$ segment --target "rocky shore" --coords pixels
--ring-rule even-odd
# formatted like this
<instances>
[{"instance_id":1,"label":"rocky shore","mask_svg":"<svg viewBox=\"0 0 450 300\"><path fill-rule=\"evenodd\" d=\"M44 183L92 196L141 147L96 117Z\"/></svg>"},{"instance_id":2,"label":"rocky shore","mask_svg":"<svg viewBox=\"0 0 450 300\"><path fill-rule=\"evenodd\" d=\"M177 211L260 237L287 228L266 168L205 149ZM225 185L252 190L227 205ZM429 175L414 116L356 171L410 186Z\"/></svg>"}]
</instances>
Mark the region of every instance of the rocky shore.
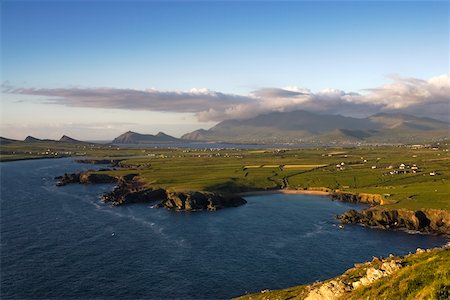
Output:
<instances>
[{"instance_id":1,"label":"rocky shore","mask_svg":"<svg viewBox=\"0 0 450 300\"><path fill-rule=\"evenodd\" d=\"M445 234L450 235L450 212L445 210L432 209L411 211L413 210L399 209L395 209L389 210L378 207L373 207L359 212L355 210L351 210L337 217L342 223L346 224L350 223L385 229L394 229L418 231L420 232L434 234Z\"/></svg>"},{"instance_id":2,"label":"rocky shore","mask_svg":"<svg viewBox=\"0 0 450 300\"><path fill-rule=\"evenodd\" d=\"M105 183L115 183L119 180L117 178L106 174L99 174L93 173L89 172L72 173L70 174L66 173L61 176L55 177L57 186L63 186L67 184L76 183L86 184Z\"/></svg>"},{"instance_id":3,"label":"rocky shore","mask_svg":"<svg viewBox=\"0 0 450 300\"><path fill-rule=\"evenodd\" d=\"M57 186L62 186L73 183L85 184L106 183L117 183L116 187L112 191L102 195L102 201L116 206L137 203L156 203L156 207L169 209L179 211L195 211L202 210L215 211L223 208L232 207L237 207L246 204L246 200L239 196L233 195L225 195L217 193L201 191L193 192L171 192L160 188L154 189L145 187L139 180L137 174L131 174L119 177L115 177L105 174L93 173L89 171L86 172L67 174L55 178Z\"/></svg>"},{"instance_id":4,"label":"rocky shore","mask_svg":"<svg viewBox=\"0 0 450 300\"><path fill-rule=\"evenodd\" d=\"M259 293L246 295L234 299L245 300L263 300L276 299L280 300L297 299L314 300L367 299L448 299L449 291L441 282L446 280L441 278L446 274L450 249L447 244L445 247L425 250L419 249L414 253L403 256L375 257L369 262L361 263L346 271L341 275L331 279L281 290L263 290ZM434 284L433 288L429 287Z\"/></svg>"},{"instance_id":5,"label":"rocky shore","mask_svg":"<svg viewBox=\"0 0 450 300\"><path fill-rule=\"evenodd\" d=\"M339 201L357 203L362 203L374 205L383 205L385 204L385 200L383 196L379 194L359 193L353 193L337 191L335 191L330 193L331 198Z\"/></svg>"},{"instance_id":6,"label":"rocky shore","mask_svg":"<svg viewBox=\"0 0 450 300\"><path fill-rule=\"evenodd\" d=\"M165 208L183 211L200 210L205 210L213 211L224 208L229 207L235 207L243 205L248 202L240 196L226 195L219 194L210 192L171 192L166 194L166 198L158 204L158 207L163 207Z\"/></svg>"}]
</instances>

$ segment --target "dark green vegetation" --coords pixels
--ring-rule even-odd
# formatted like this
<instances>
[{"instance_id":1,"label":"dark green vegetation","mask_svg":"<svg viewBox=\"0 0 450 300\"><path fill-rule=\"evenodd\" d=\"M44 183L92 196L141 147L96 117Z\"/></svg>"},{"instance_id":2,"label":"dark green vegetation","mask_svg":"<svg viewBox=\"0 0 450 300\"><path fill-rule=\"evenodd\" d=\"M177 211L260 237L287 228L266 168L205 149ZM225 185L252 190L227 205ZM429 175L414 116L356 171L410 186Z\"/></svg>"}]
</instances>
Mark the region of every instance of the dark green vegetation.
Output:
<instances>
[{"instance_id":1,"label":"dark green vegetation","mask_svg":"<svg viewBox=\"0 0 450 300\"><path fill-rule=\"evenodd\" d=\"M335 297L331 297L326 299L449 299L450 295L450 248L444 248L417 252L403 257L394 257L383 260L375 259L371 262L362 264L357 264L354 268L347 270L344 274L326 282L333 282L335 287L340 285L342 287L341 294ZM298 286L281 290L267 291L256 294L247 295L237 298L242 300L246 299L251 300L271 299L275 300L288 299L319 299L321 298L314 298L310 295L310 291L318 288L321 283ZM399 265L399 270L392 270L392 273L375 280L370 284L353 288L353 283L370 274L376 274L376 272L370 273L369 269L378 270L382 267L383 263L392 263L393 261ZM337 288L332 291L335 292L340 289Z\"/></svg>"},{"instance_id":2,"label":"dark green vegetation","mask_svg":"<svg viewBox=\"0 0 450 300\"><path fill-rule=\"evenodd\" d=\"M375 143L411 143L448 138L449 123L431 119L402 114L391 114L381 113L363 119L333 115L324 115L303 111L294 111L292 112L274 112L243 120L226 120L207 130L202 129L186 134L181 138L192 140L238 142L271 143L312 143L335 144Z\"/></svg>"}]
</instances>

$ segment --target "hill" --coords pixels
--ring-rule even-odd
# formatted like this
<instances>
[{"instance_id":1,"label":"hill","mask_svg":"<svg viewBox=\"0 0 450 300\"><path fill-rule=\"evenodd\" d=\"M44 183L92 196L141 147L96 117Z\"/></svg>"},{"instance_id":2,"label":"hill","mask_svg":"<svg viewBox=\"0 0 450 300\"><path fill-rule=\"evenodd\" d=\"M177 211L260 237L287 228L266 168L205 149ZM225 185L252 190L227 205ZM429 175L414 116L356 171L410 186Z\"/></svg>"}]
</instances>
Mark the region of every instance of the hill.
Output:
<instances>
[{"instance_id":1,"label":"hill","mask_svg":"<svg viewBox=\"0 0 450 300\"><path fill-rule=\"evenodd\" d=\"M251 119L235 120L225 120L208 130L202 129L183 135L181 139L203 141L243 142L252 143L352 143L362 142L407 143L436 140L448 138L449 134L449 123L428 118L421 118L404 114L389 114L383 113L374 115L367 118L357 118L338 115L332 115L318 114L299 110L290 112L274 112L257 116Z\"/></svg>"},{"instance_id":2,"label":"hill","mask_svg":"<svg viewBox=\"0 0 450 300\"><path fill-rule=\"evenodd\" d=\"M3 137L0 137L0 144L4 145L13 143L17 143L21 141L17 140L16 140Z\"/></svg>"},{"instance_id":3,"label":"hill","mask_svg":"<svg viewBox=\"0 0 450 300\"><path fill-rule=\"evenodd\" d=\"M166 143L179 142L179 139L166 134L160 131L157 135L147 134L142 134L130 131L129 131L119 136L112 141L113 144L141 144L162 143Z\"/></svg>"},{"instance_id":4,"label":"hill","mask_svg":"<svg viewBox=\"0 0 450 300\"><path fill-rule=\"evenodd\" d=\"M59 139L59 142L68 143L87 143L85 142L71 138L71 137L64 135Z\"/></svg>"}]
</instances>

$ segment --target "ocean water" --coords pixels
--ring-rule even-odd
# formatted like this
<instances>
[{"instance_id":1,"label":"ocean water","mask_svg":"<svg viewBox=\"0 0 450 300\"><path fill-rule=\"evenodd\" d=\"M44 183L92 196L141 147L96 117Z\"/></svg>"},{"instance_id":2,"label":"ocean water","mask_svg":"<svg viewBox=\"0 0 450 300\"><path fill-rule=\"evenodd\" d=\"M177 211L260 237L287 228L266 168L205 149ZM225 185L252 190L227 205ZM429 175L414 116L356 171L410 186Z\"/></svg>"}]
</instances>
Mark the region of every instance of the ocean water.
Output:
<instances>
[{"instance_id":1,"label":"ocean water","mask_svg":"<svg viewBox=\"0 0 450 300\"><path fill-rule=\"evenodd\" d=\"M416 249L443 245L447 240L440 237L370 229L351 224L340 230L334 216L358 205L335 202L323 197L279 194L247 197L248 205L211 212L185 213L153 208L149 205L135 205L115 207L100 203L99 195L112 189L112 185L71 185L56 188L53 178L66 172L80 171L94 166L74 163L70 157L64 159L36 160L1 163L1 269L1 299L162 299L167 298L190 299L224 299L264 289L277 289L328 278L340 274L355 263L369 260L374 256L386 256L390 254L405 254Z\"/></svg>"}]
</instances>

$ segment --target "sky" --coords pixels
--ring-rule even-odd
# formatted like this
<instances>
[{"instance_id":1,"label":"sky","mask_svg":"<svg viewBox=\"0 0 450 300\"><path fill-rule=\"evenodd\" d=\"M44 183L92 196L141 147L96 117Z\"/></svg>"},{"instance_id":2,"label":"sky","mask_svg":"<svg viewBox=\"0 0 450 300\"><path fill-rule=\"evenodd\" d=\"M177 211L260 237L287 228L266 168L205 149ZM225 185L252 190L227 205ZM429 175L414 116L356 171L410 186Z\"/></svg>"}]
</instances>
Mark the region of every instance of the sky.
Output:
<instances>
[{"instance_id":1,"label":"sky","mask_svg":"<svg viewBox=\"0 0 450 300\"><path fill-rule=\"evenodd\" d=\"M0 136L21 139L31 135L41 138L59 138L63 133L79 139L98 140L111 139L128 130L154 134L161 131L177 136L199 128L208 128L225 119L252 117L262 113L303 109L315 112L364 117L377 112L399 112L448 120L450 98L449 31L450 5L448 1L234 1L230 2L210 1L5 1L1 1L1 109Z\"/></svg>"}]
</instances>

